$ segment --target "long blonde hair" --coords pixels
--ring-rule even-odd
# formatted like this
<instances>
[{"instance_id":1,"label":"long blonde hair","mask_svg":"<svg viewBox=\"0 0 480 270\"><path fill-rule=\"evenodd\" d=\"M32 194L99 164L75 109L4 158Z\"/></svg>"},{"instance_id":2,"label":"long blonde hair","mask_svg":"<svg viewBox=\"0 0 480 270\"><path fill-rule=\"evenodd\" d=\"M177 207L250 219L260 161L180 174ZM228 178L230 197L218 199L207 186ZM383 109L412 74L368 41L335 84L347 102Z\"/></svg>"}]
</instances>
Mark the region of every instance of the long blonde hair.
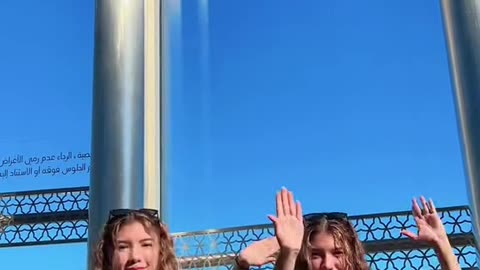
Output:
<instances>
[{"instance_id":1,"label":"long blonde hair","mask_svg":"<svg viewBox=\"0 0 480 270\"><path fill-rule=\"evenodd\" d=\"M169 234L165 225L160 222L156 217L147 214L140 211L130 211L129 213L119 217L113 217L106 223L101 240L100 240L94 253L95 258L95 268L98 270L112 270L112 260L115 247L115 240L119 232L123 226L136 222L142 224L147 231L155 232L158 238L160 247L158 270L179 270L179 265L175 253L173 240Z\"/></svg>"},{"instance_id":2,"label":"long blonde hair","mask_svg":"<svg viewBox=\"0 0 480 270\"><path fill-rule=\"evenodd\" d=\"M368 270L369 268L365 258L366 254L363 245L359 239L358 235L352 224L346 219L330 219L323 217L313 222L306 224L303 243L301 250L296 263L295 270L306 270L311 268L311 242L316 235L322 233L328 233L334 238L335 244L339 246L345 254L344 259L345 270Z\"/></svg>"}]
</instances>

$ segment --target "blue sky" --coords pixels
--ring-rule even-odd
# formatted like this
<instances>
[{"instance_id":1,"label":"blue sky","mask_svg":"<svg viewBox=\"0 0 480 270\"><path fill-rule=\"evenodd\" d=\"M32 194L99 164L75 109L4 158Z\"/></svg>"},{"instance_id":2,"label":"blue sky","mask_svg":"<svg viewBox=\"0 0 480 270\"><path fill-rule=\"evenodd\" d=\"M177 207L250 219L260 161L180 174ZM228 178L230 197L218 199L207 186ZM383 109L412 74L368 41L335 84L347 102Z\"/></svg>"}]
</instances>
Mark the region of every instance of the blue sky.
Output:
<instances>
[{"instance_id":1,"label":"blue sky","mask_svg":"<svg viewBox=\"0 0 480 270\"><path fill-rule=\"evenodd\" d=\"M232 1L189 1L169 7L169 84L168 222L174 232L209 229L269 222L265 216L274 212L274 193L283 186L293 190L307 211L345 211L351 214L365 214L409 209L411 198L422 194L434 198L438 207L468 204L439 3L435 1L390 1L370 0L368 5L360 1L302 1L294 5L289 1L257 0ZM39 157L71 152L73 156L90 151L93 60L93 35L94 1L63 1L0 2L0 28L4 37L0 47L0 71L3 85L1 113L4 124L0 136L0 163L10 156ZM84 244L4 249L0 253L3 266L27 269L35 265L35 269L85 269L86 248ZM0 191L11 191L88 185L88 172L74 174L9 177L0 181ZM85 162L72 159L64 163L54 162L50 165L62 171Z\"/></svg>"}]
</instances>

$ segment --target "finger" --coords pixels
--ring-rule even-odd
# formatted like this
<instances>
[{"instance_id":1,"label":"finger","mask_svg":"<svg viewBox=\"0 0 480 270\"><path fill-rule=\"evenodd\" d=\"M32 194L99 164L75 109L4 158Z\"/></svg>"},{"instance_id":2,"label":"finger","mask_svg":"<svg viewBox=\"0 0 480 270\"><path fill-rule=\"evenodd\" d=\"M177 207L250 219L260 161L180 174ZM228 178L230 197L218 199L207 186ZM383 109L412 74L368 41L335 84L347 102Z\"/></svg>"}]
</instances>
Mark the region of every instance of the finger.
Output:
<instances>
[{"instance_id":1,"label":"finger","mask_svg":"<svg viewBox=\"0 0 480 270\"><path fill-rule=\"evenodd\" d=\"M281 198L283 210L284 215L290 215L290 213L288 203L288 191L287 189L283 187L281 193Z\"/></svg>"},{"instance_id":2,"label":"finger","mask_svg":"<svg viewBox=\"0 0 480 270\"><path fill-rule=\"evenodd\" d=\"M288 201L289 211L290 215L295 216L296 216L296 205L294 199L293 193L290 190L288 193Z\"/></svg>"},{"instance_id":3,"label":"finger","mask_svg":"<svg viewBox=\"0 0 480 270\"><path fill-rule=\"evenodd\" d=\"M422 217L423 218L417 217L415 217L416 228L419 230L417 231L419 231L426 226L428 226L426 219Z\"/></svg>"},{"instance_id":4,"label":"finger","mask_svg":"<svg viewBox=\"0 0 480 270\"><path fill-rule=\"evenodd\" d=\"M276 216L272 215L268 215L268 217L275 225L278 219Z\"/></svg>"},{"instance_id":5,"label":"finger","mask_svg":"<svg viewBox=\"0 0 480 270\"><path fill-rule=\"evenodd\" d=\"M281 192L277 192L276 198L276 202L277 216L280 217L284 216L285 214L283 210L283 208L282 197Z\"/></svg>"},{"instance_id":6,"label":"finger","mask_svg":"<svg viewBox=\"0 0 480 270\"><path fill-rule=\"evenodd\" d=\"M413 215L418 217L422 217L422 212L417 202L417 200L415 197L412 201L412 209Z\"/></svg>"},{"instance_id":7,"label":"finger","mask_svg":"<svg viewBox=\"0 0 480 270\"><path fill-rule=\"evenodd\" d=\"M401 233L402 235L406 236L412 240L416 241L418 239L418 235L417 235L414 233L410 231L406 230L402 230Z\"/></svg>"},{"instance_id":8,"label":"finger","mask_svg":"<svg viewBox=\"0 0 480 270\"><path fill-rule=\"evenodd\" d=\"M418 224L423 221L424 221L424 219L420 217L415 216L414 218L415 222L417 225L418 228Z\"/></svg>"},{"instance_id":9,"label":"finger","mask_svg":"<svg viewBox=\"0 0 480 270\"><path fill-rule=\"evenodd\" d=\"M271 256L267 258L266 264L270 263L274 263L276 261L276 257L272 256Z\"/></svg>"},{"instance_id":10,"label":"finger","mask_svg":"<svg viewBox=\"0 0 480 270\"><path fill-rule=\"evenodd\" d=\"M427 214L425 213L430 213L430 210L426 200L423 195L422 197L421 195L420 199L423 207L423 212L421 213Z\"/></svg>"},{"instance_id":11,"label":"finger","mask_svg":"<svg viewBox=\"0 0 480 270\"><path fill-rule=\"evenodd\" d=\"M296 216L298 220L303 220L303 211L302 206L299 200L298 202L297 200L296 205Z\"/></svg>"},{"instance_id":12,"label":"finger","mask_svg":"<svg viewBox=\"0 0 480 270\"><path fill-rule=\"evenodd\" d=\"M429 202L429 206L431 210L431 213L436 214L437 214L437 212L436 208L432 199L430 199Z\"/></svg>"}]
</instances>

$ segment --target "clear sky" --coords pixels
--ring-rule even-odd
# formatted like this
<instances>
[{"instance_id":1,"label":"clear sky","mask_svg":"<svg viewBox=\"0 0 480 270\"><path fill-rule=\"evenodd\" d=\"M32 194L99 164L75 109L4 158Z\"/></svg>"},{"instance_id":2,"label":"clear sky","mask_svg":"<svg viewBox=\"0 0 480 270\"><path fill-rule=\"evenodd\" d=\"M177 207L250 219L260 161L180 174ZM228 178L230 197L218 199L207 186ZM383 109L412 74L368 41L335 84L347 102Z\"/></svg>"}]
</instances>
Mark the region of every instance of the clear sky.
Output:
<instances>
[{"instance_id":1,"label":"clear sky","mask_svg":"<svg viewBox=\"0 0 480 270\"><path fill-rule=\"evenodd\" d=\"M274 193L283 186L293 190L307 211L345 211L351 214L365 214L409 209L411 198L422 194L434 198L438 207L468 204L440 9L438 1L399 0L337 1L313 1L251 0L235 1L213 0L184 1L183 6L169 1L169 69L168 222L174 232L211 229L269 222L265 216L274 212ZM3 86L1 107L0 163L0 192L89 185L88 170L79 170L89 159L84 155L90 151L92 97L94 1L79 0L35 1L0 1L0 27L3 37L0 46L0 71ZM0 260L4 269L86 269L86 244L0 249ZM2 163L17 154L24 157L23 164ZM48 156L62 157L61 151L66 155L61 161L47 161ZM3 177L4 168L8 169L8 177Z\"/></svg>"}]
</instances>

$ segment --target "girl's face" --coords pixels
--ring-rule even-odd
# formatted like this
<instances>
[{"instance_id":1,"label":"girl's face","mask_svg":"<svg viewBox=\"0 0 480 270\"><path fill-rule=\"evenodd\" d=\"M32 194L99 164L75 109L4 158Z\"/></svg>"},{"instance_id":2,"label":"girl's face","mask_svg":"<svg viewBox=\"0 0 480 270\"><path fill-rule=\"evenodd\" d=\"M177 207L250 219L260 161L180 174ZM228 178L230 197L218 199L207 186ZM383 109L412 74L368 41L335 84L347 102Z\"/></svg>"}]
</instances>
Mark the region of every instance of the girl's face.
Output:
<instances>
[{"instance_id":1,"label":"girl's face","mask_svg":"<svg viewBox=\"0 0 480 270\"><path fill-rule=\"evenodd\" d=\"M154 233L148 232L142 224L138 222L134 222L129 224L125 224L118 233L116 241L112 261L112 266L113 270L156 270L158 266L159 252L160 252L158 236Z\"/></svg>"},{"instance_id":2,"label":"girl's face","mask_svg":"<svg viewBox=\"0 0 480 270\"><path fill-rule=\"evenodd\" d=\"M345 263L344 253L342 249L335 245L334 239L332 235L328 233L319 233L314 235L311 242L311 252L310 250L311 266L312 270L346 270Z\"/></svg>"}]
</instances>

